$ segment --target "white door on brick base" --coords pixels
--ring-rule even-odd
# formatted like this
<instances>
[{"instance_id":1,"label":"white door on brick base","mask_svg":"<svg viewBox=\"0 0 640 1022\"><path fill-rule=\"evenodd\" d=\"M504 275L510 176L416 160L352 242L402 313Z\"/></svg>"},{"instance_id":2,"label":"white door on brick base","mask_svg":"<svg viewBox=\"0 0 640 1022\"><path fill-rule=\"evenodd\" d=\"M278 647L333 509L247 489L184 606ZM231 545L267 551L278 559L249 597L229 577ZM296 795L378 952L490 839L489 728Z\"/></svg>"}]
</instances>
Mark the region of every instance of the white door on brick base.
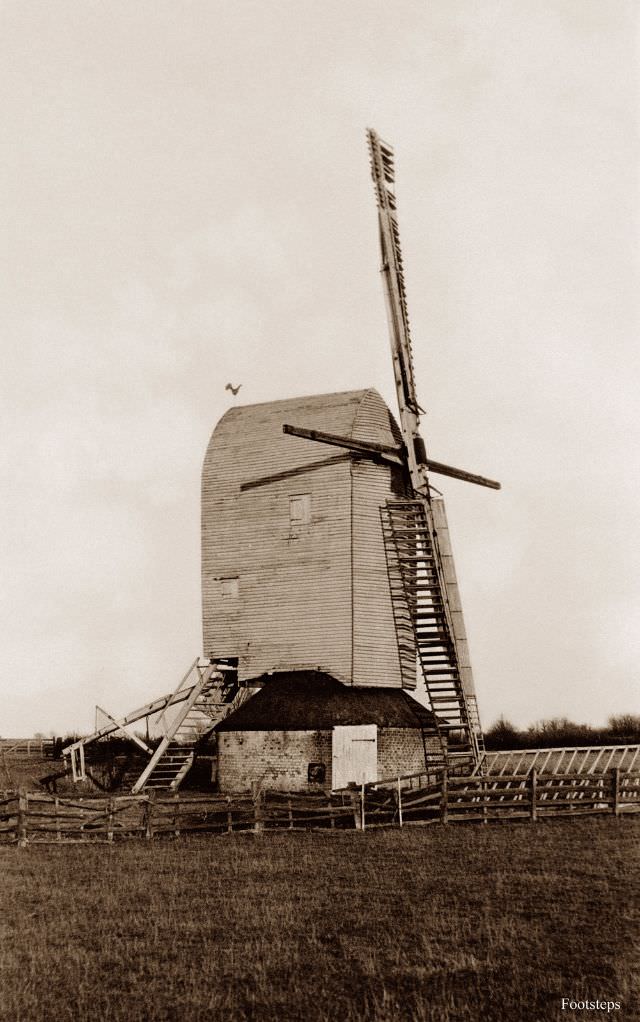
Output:
<instances>
[{"instance_id":1,"label":"white door on brick base","mask_svg":"<svg viewBox=\"0 0 640 1022\"><path fill-rule=\"evenodd\" d=\"M352 726L334 726L333 731L332 754L332 789L345 787L350 783L360 784L377 780L377 724Z\"/></svg>"}]
</instances>

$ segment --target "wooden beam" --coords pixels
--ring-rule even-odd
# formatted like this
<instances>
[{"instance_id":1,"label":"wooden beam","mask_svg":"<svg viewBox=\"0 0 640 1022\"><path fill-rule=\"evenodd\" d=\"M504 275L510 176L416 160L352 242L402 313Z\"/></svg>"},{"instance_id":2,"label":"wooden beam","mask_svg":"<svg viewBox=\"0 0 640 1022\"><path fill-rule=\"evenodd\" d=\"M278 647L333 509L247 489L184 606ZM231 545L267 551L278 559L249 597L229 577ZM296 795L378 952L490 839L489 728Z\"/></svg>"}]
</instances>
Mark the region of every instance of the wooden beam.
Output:
<instances>
[{"instance_id":1,"label":"wooden beam","mask_svg":"<svg viewBox=\"0 0 640 1022\"><path fill-rule=\"evenodd\" d=\"M326 444L345 448L354 452L368 456L376 456L404 466L403 448L398 446L388 446L371 442L358 440L321 431L302 428L284 424L282 433Z\"/></svg>"},{"instance_id":2,"label":"wooden beam","mask_svg":"<svg viewBox=\"0 0 640 1022\"><path fill-rule=\"evenodd\" d=\"M350 454L346 453L342 453L325 458L291 469L250 480L240 485L240 489L242 492L267 485L272 483L289 479L304 475L324 467L341 463L350 459Z\"/></svg>"},{"instance_id":3,"label":"wooden beam","mask_svg":"<svg viewBox=\"0 0 640 1022\"><path fill-rule=\"evenodd\" d=\"M283 424L283 433L301 438L344 448L364 456L406 466L406 458L404 445L389 446L367 441L357 440L317 430L307 429L287 424ZM497 490L501 489L501 484L489 478L428 459L426 463L429 471L435 473Z\"/></svg>"},{"instance_id":4,"label":"wooden beam","mask_svg":"<svg viewBox=\"0 0 640 1022\"><path fill-rule=\"evenodd\" d=\"M150 716L166 708L170 705L181 702L187 699L191 693L193 686L188 688L163 696L128 714L115 723L109 723L88 737L81 739L65 747L62 751L64 755L71 754L89 744L145 717Z\"/></svg>"},{"instance_id":5,"label":"wooden beam","mask_svg":"<svg viewBox=\"0 0 640 1022\"><path fill-rule=\"evenodd\" d=\"M428 469L435 473L497 490L501 490L501 483L497 481L463 470L452 467L429 459L427 462Z\"/></svg>"},{"instance_id":6,"label":"wooden beam","mask_svg":"<svg viewBox=\"0 0 640 1022\"><path fill-rule=\"evenodd\" d=\"M116 728L116 733L119 733L136 744L149 755L152 755L154 750L136 735L127 731L125 727L107 711L96 705L96 731L98 730L97 725L97 715L98 711L104 715Z\"/></svg>"}]
</instances>

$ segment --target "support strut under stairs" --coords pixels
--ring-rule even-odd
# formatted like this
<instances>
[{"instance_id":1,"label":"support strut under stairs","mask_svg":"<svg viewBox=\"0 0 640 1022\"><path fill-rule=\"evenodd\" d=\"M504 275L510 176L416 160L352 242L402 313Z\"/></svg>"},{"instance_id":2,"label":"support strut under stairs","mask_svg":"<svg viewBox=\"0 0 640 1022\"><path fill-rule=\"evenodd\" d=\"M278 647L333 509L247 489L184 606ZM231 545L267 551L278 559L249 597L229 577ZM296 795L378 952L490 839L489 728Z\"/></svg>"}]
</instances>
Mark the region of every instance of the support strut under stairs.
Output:
<instances>
[{"instance_id":1,"label":"support strut under stairs","mask_svg":"<svg viewBox=\"0 0 640 1022\"><path fill-rule=\"evenodd\" d=\"M133 786L133 794L147 787L164 788L175 792L193 764L197 739L254 694L255 689L237 686L237 661L221 657L214 659L196 658L174 691L143 706L118 719L101 710L108 721L92 734L77 740L63 749L64 756L68 758L73 781L86 780L85 749L94 743L113 734L122 734L142 747L151 757L144 770ZM158 721L163 733L159 746L153 751L137 736L125 730L138 721L153 717L160 713ZM177 712L171 721L166 716L177 708Z\"/></svg>"}]
</instances>

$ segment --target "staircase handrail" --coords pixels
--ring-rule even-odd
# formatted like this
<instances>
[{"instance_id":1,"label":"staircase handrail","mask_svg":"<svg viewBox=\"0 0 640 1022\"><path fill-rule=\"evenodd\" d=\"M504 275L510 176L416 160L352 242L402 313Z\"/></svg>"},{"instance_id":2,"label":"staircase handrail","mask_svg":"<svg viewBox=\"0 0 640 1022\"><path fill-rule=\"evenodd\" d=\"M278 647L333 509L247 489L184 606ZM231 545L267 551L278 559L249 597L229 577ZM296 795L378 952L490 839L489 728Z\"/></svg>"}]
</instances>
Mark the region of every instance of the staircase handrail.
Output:
<instances>
[{"instance_id":1,"label":"staircase handrail","mask_svg":"<svg viewBox=\"0 0 640 1022\"><path fill-rule=\"evenodd\" d=\"M162 758L175 734L200 695L203 689L214 673L219 673L216 663L210 663L203 671L198 681L194 684L176 716L166 732L146 767L132 788L132 794L138 794L142 789L158 763ZM184 683L184 677L175 692L178 692ZM199 657L188 673L199 663Z\"/></svg>"},{"instance_id":2,"label":"staircase handrail","mask_svg":"<svg viewBox=\"0 0 640 1022\"><path fill-rule=\"evenodd\" d=\"M200 658L196 657L178 684L173 693L174 697L183 690L186 683L198 666ZM157 721L158 727L162 727L165 734L167 730L165 713L170 704L166 704L161 713Z\"/></svg>"}]
</instances>

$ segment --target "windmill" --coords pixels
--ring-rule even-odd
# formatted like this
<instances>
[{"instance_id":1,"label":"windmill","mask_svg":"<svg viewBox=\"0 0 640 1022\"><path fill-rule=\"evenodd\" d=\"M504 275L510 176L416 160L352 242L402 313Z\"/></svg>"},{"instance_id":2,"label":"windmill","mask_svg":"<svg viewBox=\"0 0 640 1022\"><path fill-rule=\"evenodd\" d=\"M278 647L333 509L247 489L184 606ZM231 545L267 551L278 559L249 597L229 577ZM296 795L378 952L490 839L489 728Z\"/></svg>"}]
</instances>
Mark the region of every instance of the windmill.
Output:
<instances>
[{"instance_id":1,"label":"windmill","mask_svg":"<svg viewBox=\"0 0 640 1022\"><path fill-rule=\"evenodd\" d=\"M291 398L230 408L215 426L205 456L201 481L203 656L196 659L175 690L119 719L106 714L107 724L67 748L74 779L84 777L84 748L112 733L126 733L130 723L158 715L162 739L155 749L141 749L150 758L133 784L134 793L153 786L177 790L194 762L202 736L215 728L219 790L245 790L256 783L298 790L405 774L447 766L466 772L480 768L483 752L482 737L443 500L429 486L431 472L498 489L498 482L428 459L421 434L396 210L393 151L371 130L368 135L378 211L383 276L400 425L375 389ZM421 676L431 710L410 696ZM318 444L339 448L325 457Z\"/></svg>"}]
</instances>

